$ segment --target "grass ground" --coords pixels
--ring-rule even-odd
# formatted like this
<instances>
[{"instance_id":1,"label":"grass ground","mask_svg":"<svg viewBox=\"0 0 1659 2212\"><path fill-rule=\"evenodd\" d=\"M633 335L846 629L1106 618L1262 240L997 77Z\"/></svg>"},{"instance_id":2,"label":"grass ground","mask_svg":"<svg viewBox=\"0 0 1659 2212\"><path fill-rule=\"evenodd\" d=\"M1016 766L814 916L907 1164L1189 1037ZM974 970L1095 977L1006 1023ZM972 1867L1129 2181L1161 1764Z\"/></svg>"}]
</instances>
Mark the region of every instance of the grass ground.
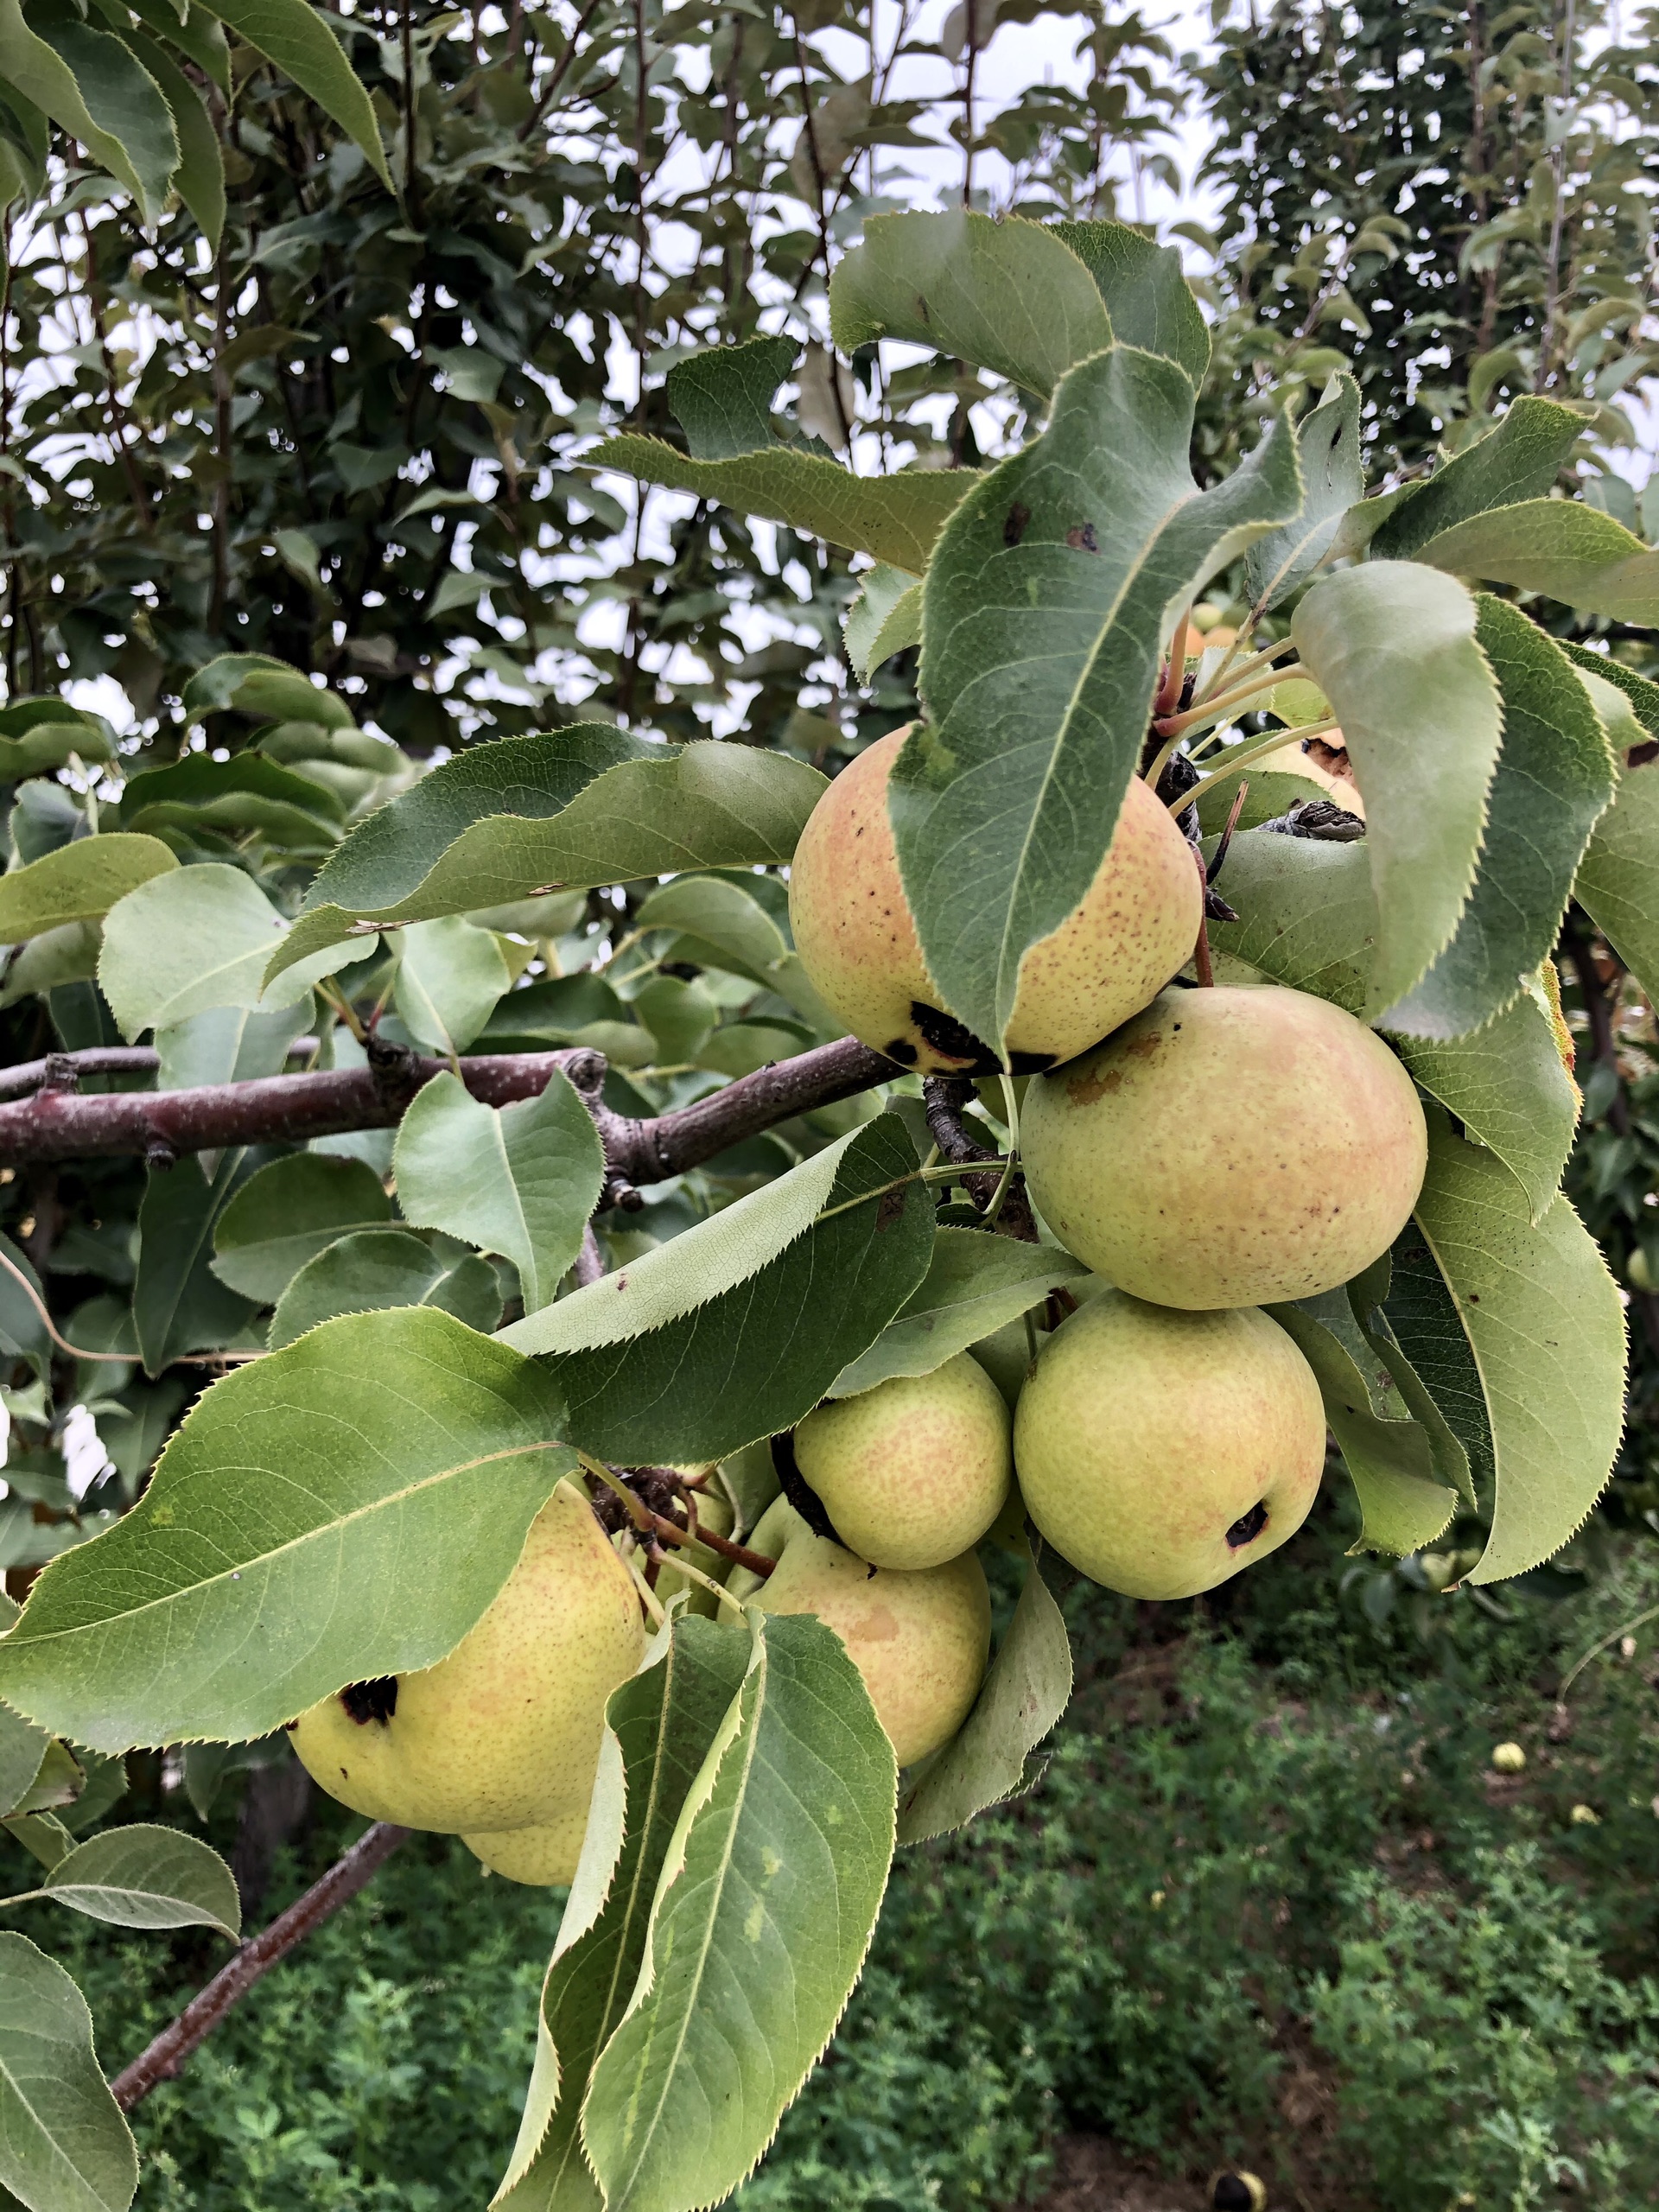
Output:
<instances>
[{"instance_id":1,"label":"grass ground","mask_svg":"<svg viewBox=\"0 0 1659 2212\"><path fill-rule=\"evenodd\" d=\"M1554 1692L1571 1661L1659 1599L1659 1548L1645 1537L1611 1549L1593 1586L1576 1598L1433 1599L1347 1569L1335 1508L1302 1541L1205 1606L1141 1607L1088 1590L1073 1596L1080 1688L1038 1792L951 1840L900 1856L867 1976L831 2053L738 2202L741 2212L905 2212L1043 2203L1049 2212L1188 2212L1222 2163L1248 2164L1301 2212L1636 2212L1654 2203L1659 2151L1659 1726L1652 1623L1586 1669L1563 1718ZM512 2135L557 1899L486 1879L458 1845L422 1838L391 1860L372 1890L279 1970L138 2117L143 2212L432 2212L486 2203ZM213 1947L187 1936L171 1949L41 1914L29 1927L86 1984L106 2066L122 2063L215 1964ZM326 1810L264 1905L271 1911L337 1848L344 1832ZM1524 1772L1497 1776L1490 1754L1500 1739L1524 1746Z\"/></svg>"}]
</instances>

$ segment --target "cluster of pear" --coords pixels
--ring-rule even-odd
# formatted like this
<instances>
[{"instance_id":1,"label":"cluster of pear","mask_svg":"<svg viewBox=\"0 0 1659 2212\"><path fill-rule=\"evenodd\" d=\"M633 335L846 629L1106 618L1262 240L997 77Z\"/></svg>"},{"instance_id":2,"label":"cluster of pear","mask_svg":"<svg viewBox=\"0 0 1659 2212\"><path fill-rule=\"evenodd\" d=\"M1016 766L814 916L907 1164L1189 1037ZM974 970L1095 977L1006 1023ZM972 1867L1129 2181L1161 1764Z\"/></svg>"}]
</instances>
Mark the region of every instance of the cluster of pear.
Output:
<instances>
[{"instance_id":1,"label":"cluster of pear","mask_svg":"<svg viewBox=\"0 0 1659 2212\"><path fill-rule=\"evenodd\" d=\"M1033 1073L1021 1107L1020 1151L1031 1197L1047 1230L1095 1274L1017 1391L1014 1454L1022 1504L1048 1543L1095 1580L1138 1598L1170 1600L1205 1591L1286 1541L1310 1510L1324 1464L1325 1427L1316 1378L1291 1338L1262 1308L1339 1287L1386 1251L1411 1214L1427 1166L1427 1125L1410 1077L1381 1039L1338 1006L1290 988L1171 986L1196 950L1204 891L1193 850L1152 789L1132 781L1110 847L1081 904L1023 959L1008 1035L1010 1065ZM873 746L832 784L806 828L791 870L791 906L798 950L814 986L863 1041L909 1068L974 1074L996 1065L978 1040L942 1013L904 891L887 811L887 784L904 732ZM855 1548L861 1535L836 1522Z\"/></svg>"},{"instance_id":2,"label":"cluster of pear","mask_svg":"<svg viewBox=\"0 0 1659 2212\"><path fill-rule=\"evenodd\" d=\"M1301 1352L1263 1307L1340 1287L1386 1250L1409 1216L1426 1168L1426 1125L1410 1077L1377 1036L1329 1002L1285 988L1167 988L1192 955L1203 912L1193 851L1154 792L1135 781L1102 868L1078 908L1024 959L1009 1038L1014 1065L1033 1074L1021 1113L1021 1155L1033 1200L1053 1236L1093 1272L1034 1363L1006 1373L989 1344L816 1409L792 1433L793 1478L743 1541L755 1568L702 1544L654 1568L659 1599L682 1590L706 1607L710 1577L766 1612L814 1614L840 1633L903 1766L927 1758L954 1737L974 1704L988 1661L991 1604L976 1547L1001 1523L1014 1531L1027 1514L1054 1549L1096 1581L1138 1598L1170 1600L1205 1591L1286 1541L1309 1511L1325 1460L1320 1390ZM625 1535L608 1536L582 1490L561 1481L499 1596L457 1649L427 1670L347 1687L291 1724L297 1756L330 1794L372 1817L460 1834L487 1867L523 1883L569 1881L586 1827L609 1694L640 1665L647 1631ZM940 1008L902 887L886 804L899 732L861 755L822 798L798 848L790 892L798 950L815 987L861 1039L909 1069L965 1073L995 1065L982 1045ZM713 1491L699 1493L698 1527L724 1538L731 1515Z\"/></svg>"}]
</instances>

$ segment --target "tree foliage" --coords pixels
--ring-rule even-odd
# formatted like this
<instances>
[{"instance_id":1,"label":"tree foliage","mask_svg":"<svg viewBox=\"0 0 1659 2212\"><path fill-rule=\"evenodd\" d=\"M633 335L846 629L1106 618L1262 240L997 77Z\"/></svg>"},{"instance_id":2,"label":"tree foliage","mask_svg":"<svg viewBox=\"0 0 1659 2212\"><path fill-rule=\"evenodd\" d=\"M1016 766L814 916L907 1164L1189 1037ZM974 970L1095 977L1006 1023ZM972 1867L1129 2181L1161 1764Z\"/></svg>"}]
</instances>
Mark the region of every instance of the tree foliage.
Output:
<instances>
[{"instance_id":1,"label":"tree foliage","mask_svg":"<svg viewBox=\"0 0 1659 2212\"><path fill-rule=\"evenodd\" d=\"M1578 1103L1554 956L1593 925L1639 976L1659 930L1646 794L1659 692L1599 639L1659 625L1656 555L1576 474L1610 414L1565 332L1560 257L1478 232L1469 283L1493 308L1436 465L1367 494L1359 450L1395 341L1302 410L1312 336L1243 298L1211 331L1178 259L1107 208L1110 133L1152 134L1158 103L1125 105L1149 34L1091 22L1091 86L975 115L965 33L960 142L1007 156L1013 207L925 212L884 207L873 158L921 122L861 19L724 14L685 26L639 10L340 24L386 154L345 81L242 40L207 102L229 207L216 238L174 164L149 188L56 142L14 206L4 408L10 833L0 1300L11 1440L0 1560L33 1586L0 1643L0 1818L46 1869L38 1895L137 1927L238 1924L226 1872L194 1838L119 1824L75 1844L76 1808L118 1805L130 1749L252 1745L324 1700L378 1727L506 1600L555 1484L584 1480L609 1543L586 1537L654 1631L645 1669L614 1690L505 2201L690 2212L741 2183L832 2033L864 1958L895 1845L950 1831L1023 1787L1071 1688L1056 1552L1011 1507L990 1529L1024 1590L960 1730L901 1775L857 1653L824 1621L766 1608L766 1531L823 1515L786 1441L819 1401L932 1372L969 1346L1010 1397L1087 1284L1024 1198L1011 1023L1023 972L1101 874L1130 785L1206 880L1192 976L1305 991L1370 1022L1408 1071L1428 1117L1428 1169L1410 1222L1352 1281L1274 1311L1314 1375L1373 1549L1400 1557L1442 1542L1478 1584L1538 1570L1593 1510L1620 1446L1625 1325L1618 1289L1561 1184ZM792 937L785 873L832 768L917 707L884 803L902 893L957 1065L991 1073L980 1096L848 1038ZM132 2149L72 1986L35 1947L8 1936L8 2006L49 2020L61 2081L4 2182L35 2212L130 2198ZM99 672L127 687L130 734L50 694ZM94 1415L110 1464L72 1492L63 1451L74 1407ZM1479 440L1501 336L1535 380ZM1240 404L1240 363L1278 361L1289 390ZM1389 225L1344 202L1356 273ZM1263 193L1262 224L1330 230ZM113 357L117 302L149 350Z\"/></svg>"}]
</instances>

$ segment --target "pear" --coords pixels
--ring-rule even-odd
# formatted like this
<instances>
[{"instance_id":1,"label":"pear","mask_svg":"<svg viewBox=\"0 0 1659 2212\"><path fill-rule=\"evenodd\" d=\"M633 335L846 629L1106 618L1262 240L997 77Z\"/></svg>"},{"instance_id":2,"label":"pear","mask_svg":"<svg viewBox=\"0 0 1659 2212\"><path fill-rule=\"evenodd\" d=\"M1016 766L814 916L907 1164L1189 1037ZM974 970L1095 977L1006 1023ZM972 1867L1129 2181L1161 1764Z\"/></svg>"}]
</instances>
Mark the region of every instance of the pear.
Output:
<instances>
[{"instance_id":1,"label":"pear","mask_svg":"<svg viewBox=\"0 0 1659 2212\"><path fill-rule=\"evenodd\" d=\"M779 1497L767 1510L747 1542L779 1564L766 1580L735 1567L728 1587L767 1612L813 1614L838 1633L857 1667L901 1768L940 1748L955 1734L975 1702L987 1666L990 1633L990 1599L983 1569L973 1553L921 1572L876 1567L833 1542L816 1535L786 1499Z\"/></svg>"},{"instance_id":2,"label":"pear","mask_svg":"<svg viewBox=\"0 0 1659 2212\"><path fill-rule=\"evenodd\" d=\"M562 1480L530 1529L522 1556L495 1599L456 1649L429 1669L350 1688L316 1705L291 1725L295 1751L322 1789L359 1813L414 1827L468 1834L538 1827L585 1817L597 1765L606 1702L612 1690L638 1669L645 1632L634 1585L579 1488Z\"/></svg>"},{"instance_id":3,"label":"pear","mask_svg":"<svg viewBox=\"0 0 1659 2212\"><path fill-rule=\"evenodd\" d=\"M797 846L790 872L790 911L797 948L810 980L839 1019L865 1044L912 1069L947 1072L993 1069L995 1057L947 1014L927 970L901 882L887 809L888 777L906 732L901 729L876 742L844 769L820 799ZM1007 1039L1013 1067L1028 1072L1073 1057L1142 1007L1192 955L1202 912L1202 893L1192 850L1154 794L1138 778L1130 783L1110 847L1077 908L1025 954Z\"/></svg>"},{"instance_id":4,"label":"pear","mask_svg":"<svg viewBox=\"0 0 1659 2212\"><path fill-rule=\"evenodd\" d=\"M585 1803L581 1809L550 1823L512 1830L467 1833L461 1839L468 1849L491 1871L518 1884L542 1886L569 1884L574 1876L587 1826L588 1808Z\"/></svg>"},{"instance_id":5,"label":"pear","mask_svg":"<svg viewBox=\"0 0 1659 2212\"><path fill-rule=\"evenodd\" d=\"M1015 1417L1015 1465L1027 1510L1046 1540L1090 1579L1129 1597L1166 1601L1207 1591L1279 1547L1303 1523L1318 1490L1325 1452L1325 1421L1319 1386L1307 1363L1285 1331L1256 1308L1192 1313L1156 1307L1111 1289L1084 1306L1050 1338L1020 1397Z\"/></svg>"},{"instance_id":6,"label":"pear","mask_svg":"<svg viewBox=\"0 0 1659 2212\"><path fill-rule=\"evenodd\" d=\"M1066 1249L1126 1292L1163 1306L1200 1310L1297 1300L1347 1283L1388 1249L1411 1214L1427 1160L1426 1122L1409 1075L1381 1039L1338 1006L1289 988L1218 987L1166 991L1110 1039L1029 1087L1021 1122L1021 1155L1033 1202Z\"/></svg>"},{"instance_id":7,"label":"pear","mask_svg":"<svg viewBox=\"0 0 1659 2212\"><path fill-rule=\"evenodd\" d=\"M1012 1480L1011 1422L1002 1395L986 1371L963 1351L926 1376L893 1377L867 1391L823 1405L799 1424L793 1437L796 1462L848 1548L875 1567L915 1570L939 1567L973 1548L996 1520Z\"/></svg>"}]
</instances>

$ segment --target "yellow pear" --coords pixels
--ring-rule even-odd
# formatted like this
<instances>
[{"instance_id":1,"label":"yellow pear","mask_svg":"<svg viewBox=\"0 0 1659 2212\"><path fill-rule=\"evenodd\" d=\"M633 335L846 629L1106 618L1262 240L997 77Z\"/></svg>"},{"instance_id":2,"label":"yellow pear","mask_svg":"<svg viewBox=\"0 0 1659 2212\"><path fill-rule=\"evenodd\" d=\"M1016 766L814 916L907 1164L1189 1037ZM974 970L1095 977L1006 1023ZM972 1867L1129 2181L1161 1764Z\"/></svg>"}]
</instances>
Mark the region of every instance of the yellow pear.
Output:
<instances>
[{"instance_id":1,"label":"yellow pear","mask_svg":"<svg viewBox=\"0 0 1659 2212\"><path fill-rule=\"evenodd\" d=\"M993 1067L995 1057L947 1014L927 970L903 890L887 810L888 779L906 731L880 740L844 769L817 803L796 849L791 869L790 910L797 948L811 983L856 1038L909 1068L947 1073ZM1131 782L1110 847L1083 901L1053 933L1029 949L1023 959L1007 1044L1014 1069L1028 1072L1073 1057L1143 1007L1192 955L1202 911L1201 889L1191 849L1150 790L1138 779Z\"/></svg>"},{"instance_id":2,"label":"yellow pear","mask_svg":"<svg viewBox=\"0 0 1659 2212\"><path fill-rule=\"evenodd\" d=\"M856 1395L829 1402L808 1415L794 1432L794 1452L801 1474L820 1498L839 1535L858 1556L881 1568L925 1569L938 1567L970 1549L996 1521L1012 1480L1011 1424L1002 1395L986 1371L963 1351L926 1376L894 1377Z\"/></svg>"},{"instance_id":3,"label":"yellow pear","mask_svg":"<svg viewBox=\"0 0 1659 2212\"><path fill-rule=\"evenodd\" d=\"M350 1688L315 1706L291 1726L295 1751L321 1787L357 1812L412 1827L467 1834L535 1827L585 1817L597 1764L606 1702L612 1690L638 1669L645 1634L635 1586L579 1489L563 1480L531 1528L521 1558L492 1605L455 1649L429 1669Z\"/></svg>"},{"instance_id":4,"label":"yellow pear","mask_svg":"<svg viewBox=\"0 0 1659 2212\"><path fill-rule=\"evenodd\" d=\"M747 1542L779 1564L764 1582L743 1568L734 1568L728 1587L766 1612L813 1614L838 1633L858 1669L902 1767L949 1742L972 1707L985 1672L989 1648L991 1605L983 1569L972 1552L939 1567L918 1571L877 1568L835 1543L815 1535L785 1498L769 1506Z\"/></svg>"},{"instance_id":5,"label":"yellow pear","mask_svg":"<svg viewBox=\"0 0 1659 2212\"><path fill-rule=\"evenodd\" d=\"M585 1803L581 1809L549 1824L510 1830L465 1834L461 1840L489 1870L518 1884L542 1886L569 1884L574 1876L587 1826L588 1808Z\"/></svg>"},{"instance_id":6,"label":"yellow pear","mask_svg":"<svg viewBox=\"0 0 1659 2212\"><path fill-rule=\"evenodd\" d=\"M1015 1455L1020 1488L1030 1516L1053 1547L1093 1580L1132 1597L1167 1601L1208 1590L1281 1545L1304 1522L1318 1489L1325 1457L1325 1419L1313 1372L1287 1334L1259 1309L1174 1312L1109 1290L1068 1318L1049 1340L1020 1397L1015 1418Z\"/></svg>"},{"instance_id":7,"label":"yellow pear","mask_svg":"<svg viewBox=\"0 0 1659 2212\"><path fill-rule=\"evenodd\" d=\"M1163 1306L1201 1309L1295 1300L1345 1284L1388 1249L1409 1217L1425 1175L1427 1136L1421 1108L1406 1069L1375 1033L1331 1002L1286 988L1168 989L1122 1031L1071 1064L1030 1085L1020 1126L1022 1158L1034 1203L1066 1249L1124 1290Z\"/></svg>"}]
</instances>

